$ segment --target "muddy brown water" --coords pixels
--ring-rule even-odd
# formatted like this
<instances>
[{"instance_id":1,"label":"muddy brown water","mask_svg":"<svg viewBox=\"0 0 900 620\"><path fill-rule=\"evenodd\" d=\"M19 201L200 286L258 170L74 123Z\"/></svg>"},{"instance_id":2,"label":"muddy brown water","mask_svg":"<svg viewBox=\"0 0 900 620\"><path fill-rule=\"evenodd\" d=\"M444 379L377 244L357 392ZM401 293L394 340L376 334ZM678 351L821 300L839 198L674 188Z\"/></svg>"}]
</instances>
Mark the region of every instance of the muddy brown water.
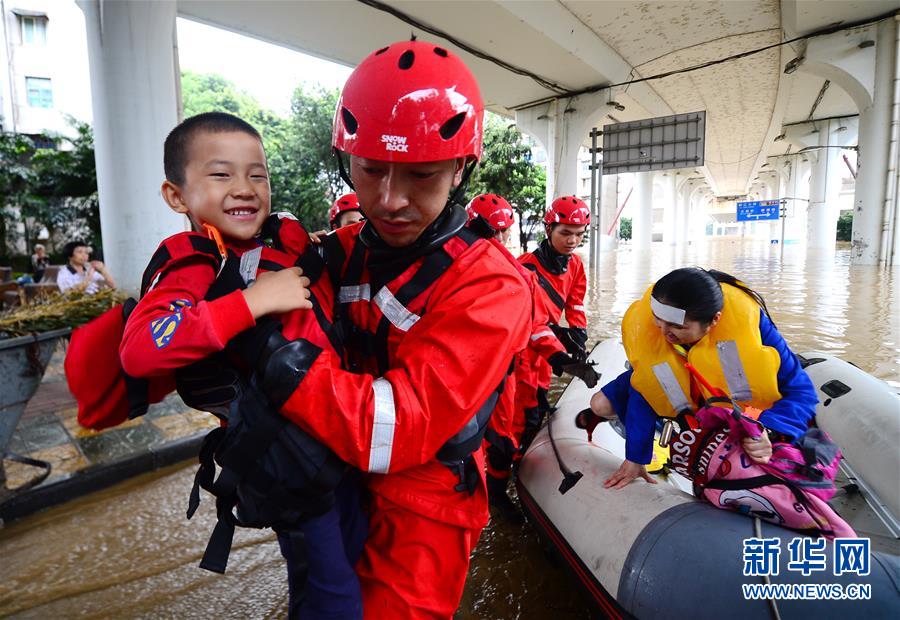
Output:
<instances>
[{"instance_id":1,"label":"muddy brown water","mask_svg":"<svg viewBox=\"0 0 900 620\"><path fill-rule=\"evenodd\" d=\"M214 504L206 497L193 521L185 521L186 500L195 468L182 464L132 480L0 528L0 615L21 618L264 618L285 616L287 591L282 561L273 537L262 531L239 531L225 577L196 568L214 521ZM900 388L900 328L897 269L850 265L848 249L816 255L788 245L781 262L777 246L726 239L678 250L658 245L648 255L624 250L603 255L597 268L590 271L587 305L592 340L616 336L623 313L650 283L676 266L695 265L717 268L737 275L765 296L777 326L795 351L820 350L839 355L894 386ZM578 619L591 617L588 606L563 569L553 563L529 526L514 526L498 521L485 528L473 559L458 618Z\"/></svg>"}]
</instances>

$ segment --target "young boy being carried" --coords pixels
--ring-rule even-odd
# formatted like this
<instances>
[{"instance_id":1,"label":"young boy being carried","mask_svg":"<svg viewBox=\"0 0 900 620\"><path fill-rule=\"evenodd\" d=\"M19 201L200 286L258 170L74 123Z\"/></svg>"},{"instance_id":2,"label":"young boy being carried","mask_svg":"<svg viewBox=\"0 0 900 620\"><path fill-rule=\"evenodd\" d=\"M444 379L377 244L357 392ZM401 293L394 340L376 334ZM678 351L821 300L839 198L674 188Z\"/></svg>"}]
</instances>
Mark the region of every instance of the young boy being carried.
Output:
<instances>
[{"instance_id":1,"label":"young boy being carried","mask_svg":"<svg viewBox=\"0 0 900 620\"><path fill-rule=\"evenodd\" d=\"M294 218L270 215L270 188L265 154L260 135L251 125L229 114L214 112L193 116L174 128L165 141L164 162L166 178L160 191L171 210L188 216L195 231L206 231L223 259L240 257L240 274L253 285L228 292L212 300L206 299L222 268L209 256L211 243L198 233L180 233L164 241L145 275L141 299L127 320L120 350L121 365L129 376L143 378L168 374L222 351L230 341L265 316L312 308L308 279L294 261L309 248L309 236ZM305 539L309 565L308 580L303 560L296 558L292 545L281 545L288 564L292 616L314 617L338 614L342 617L361 617L361 600L353 563L361 550L362 539L355 554L343 543L339 519L359 519L358 496L350 491L339 507L298 525ZM277 250L283 253L282 268L274 272L258 249L273 244L263 238L275 231ZM270 271L257 276L257 268ZM253 360L241 360L252 366Z\"/></svg>"}]
</instances>

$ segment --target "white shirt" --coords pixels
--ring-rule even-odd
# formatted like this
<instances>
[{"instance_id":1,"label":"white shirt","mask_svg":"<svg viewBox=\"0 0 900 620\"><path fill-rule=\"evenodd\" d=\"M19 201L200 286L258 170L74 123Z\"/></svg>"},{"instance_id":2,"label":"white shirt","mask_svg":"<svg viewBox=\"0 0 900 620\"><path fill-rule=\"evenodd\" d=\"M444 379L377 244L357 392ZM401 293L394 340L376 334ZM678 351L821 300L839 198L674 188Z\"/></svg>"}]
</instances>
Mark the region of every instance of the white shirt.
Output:
<instances>
[{"instance_id":1,"label":"white shirt","mask_svg":"<svg viewBox=\"0 0 900 620\"><path fill-rule=\"evenodd\" d=\"M85 279L87 275L87 269L77 270L68 264L60 269L57 276L57 284L62 293L81 284ZM99 283L105 282L105 278L95 270L92 275L91 282L87 287L85 291L86 294L94 294L98 292L100 287Z\"/></svg>"}]
</instances>

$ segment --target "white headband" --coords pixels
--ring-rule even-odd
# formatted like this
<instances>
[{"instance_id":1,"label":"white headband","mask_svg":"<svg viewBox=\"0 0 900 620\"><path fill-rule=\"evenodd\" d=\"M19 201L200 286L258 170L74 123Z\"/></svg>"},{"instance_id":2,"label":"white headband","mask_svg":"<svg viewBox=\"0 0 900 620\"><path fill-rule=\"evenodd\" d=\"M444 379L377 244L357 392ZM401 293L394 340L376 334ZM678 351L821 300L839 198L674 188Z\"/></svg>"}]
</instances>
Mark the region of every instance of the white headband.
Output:
<instances>
[{"instance_id":1,"label":"white headband","mask_svg":"<svg viewBox=\"0 0 900 620\"><path fill-rule=\"evenodd\" d=\"M651 309L654 315L665 322L683 326L685 322L685 310L664 304L651 295L650 301Z\"/></svg>"}]
</instances>

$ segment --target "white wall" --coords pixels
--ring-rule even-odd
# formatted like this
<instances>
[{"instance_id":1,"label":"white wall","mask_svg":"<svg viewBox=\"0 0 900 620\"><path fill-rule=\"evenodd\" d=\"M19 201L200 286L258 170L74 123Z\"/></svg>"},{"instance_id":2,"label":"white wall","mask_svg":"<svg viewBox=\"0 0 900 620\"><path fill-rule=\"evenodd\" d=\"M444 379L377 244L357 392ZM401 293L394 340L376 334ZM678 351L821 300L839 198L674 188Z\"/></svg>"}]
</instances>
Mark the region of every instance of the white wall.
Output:
<instances>
[{"instance_id":1,"label":"white wall","mask_svg":"<svg viewBox=\"0 0 900 620\"><path fill-rule=\"evenodd\" d=\"M92 122L91 97L84 16L73 0L3 0L3 8L0 51L0 89L2 125L3 130L24 133L50 133L71 134L66 115L85 122ZM13 8L46 13L46 45L23 44L21 18L12 12ZM32 107L27 102L26 77L50 78L53 103L51 108Z\"/></svg>"}]
</instances>

